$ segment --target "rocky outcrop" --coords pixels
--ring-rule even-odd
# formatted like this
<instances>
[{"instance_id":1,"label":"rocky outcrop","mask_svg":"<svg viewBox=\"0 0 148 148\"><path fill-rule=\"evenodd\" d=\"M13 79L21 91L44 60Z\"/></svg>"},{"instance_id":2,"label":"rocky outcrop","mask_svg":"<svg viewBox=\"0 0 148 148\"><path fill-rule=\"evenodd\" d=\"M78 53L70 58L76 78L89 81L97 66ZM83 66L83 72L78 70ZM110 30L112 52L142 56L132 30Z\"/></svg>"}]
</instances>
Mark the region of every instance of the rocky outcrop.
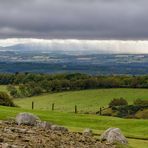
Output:
<instances>
[{"instance_id":1,"label":"rocky outcrop","mask_svg":"<svg viewBox=\"0 0 148 148\"><path fill-rule=\"evenodd\" d=\"M46 128L47 123L42 124L42 126L34 126L20 125L12 123L10 124L7 122L0 122L0 147L5 148L113 148L115 147L111 145L101 144L99 140L94 138L94 137L83 136L83 135L79 133L67 132L66 130L66 132L59 130L55 130L44 128L45 126Z\"/></svg>"},{"instance_id":2,"label":"rocky outcrop","mask_svg":"<svg viewBox=\"0 0 148 148\"><path fill-rule=\"evenodd\" d=\"M102 134L100 139L102 140L100 141L106 141L108 143L114 143L118 142L122 144L127 144L128 142L124 135L122 134L120 129L118 128L110 128L108 129Z\"/></svg>"},{"instance_id":3,"label":"rocky outcrop","mask_svg":"<svg viewBox=\"0 0 148 148\"><path fill-rule=\"evenodd\" d=\"M36 116L30 113L21 113L17 115L16 118L16 123L19 125L23 124L24 125L32 125L30 126L36 125L38 121L40 121L39 117Z\"/></svg>"}]
</instances>

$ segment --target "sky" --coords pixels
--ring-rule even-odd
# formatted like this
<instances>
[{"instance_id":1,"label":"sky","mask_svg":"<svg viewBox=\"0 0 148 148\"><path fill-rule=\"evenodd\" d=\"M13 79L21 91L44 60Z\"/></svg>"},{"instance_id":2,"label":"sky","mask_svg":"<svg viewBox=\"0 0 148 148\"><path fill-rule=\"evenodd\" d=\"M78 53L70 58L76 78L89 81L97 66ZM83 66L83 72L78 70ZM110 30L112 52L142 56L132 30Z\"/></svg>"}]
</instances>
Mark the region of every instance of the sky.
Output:
<instances>
[{"instance_id":1,"label":"sky","mask_svg":"<svg viewBox=\"0 0 148 148\"><path fill-rule=\"evenodd\" d=\"M103 41L102 46L108 47L108 44L112 44L114 42L115 46L118 46L119 50L123 50L120 41L128 41L126 46L128 46L126 50L137 50L136 45L140 46L141 52L146 51L148 52L148 43L146 44L144 43L148 41L148 1L146 0L0 0L0 40L1 38L0 46L6 42L9 44L22 43L21 39L26 38L29 43L32 38L37 39L41 39L44 43L43 39L49 40L49 42L57 39L60 43L62 39L66 45L67 40L73 39L81 42L81 46L85 44L88 45L88 40L92 45L92 43L97 46L99 44L93 43L97 40L98 42ZM141 42L143 39L145 42ZM134 45L132 41L135 41ZM106 43L106 45L103 44Z\"/></svg>"},{"instance_id":2,"label":"sky","mask_svg":"<svg viewBox=\"0 0 148 148\"><path fill-rule=\"evenodd\" d=\"M15 38L19 37L24 38L51 38L49 39L58 38L63 39L67 38L82 39L122 39L127 40L132 39L148 39L148 28L147 30L148 22L148 16L147 18L148 10L148 0L0 0L0 38Z\"/></svg>"}]
</instances>

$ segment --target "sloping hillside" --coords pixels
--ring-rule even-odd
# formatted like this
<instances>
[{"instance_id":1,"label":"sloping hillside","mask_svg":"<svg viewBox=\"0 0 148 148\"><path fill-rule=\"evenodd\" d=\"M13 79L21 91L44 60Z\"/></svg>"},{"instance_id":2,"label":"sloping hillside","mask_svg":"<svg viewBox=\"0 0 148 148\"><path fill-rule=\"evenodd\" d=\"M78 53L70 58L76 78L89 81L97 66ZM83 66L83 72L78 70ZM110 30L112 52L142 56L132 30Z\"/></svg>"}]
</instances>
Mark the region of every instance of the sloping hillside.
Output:
<instances>
[{"instance_id":1,"label":"sloping hillside","mask_svg":"<svg viewBox=\"0 0 148 148\"><path fill-rule=\"evenodd\" d=\"M100 107L106 107L110 101L114 98L118 98L122 97L126 99L130 105L131 104L132 104L135 99L139 98L144 99L148 99L148 90L146 89L123 89L117 88L119 89L101 89L91 90L75 91L65 92L49 94L27 98L16 99L15 102L18 105L23 108L30 109L31 109L31 104L33 100L35 109L51 110L52 103L56 104L55 105L55 111L72 112L74 112L75 105L77 105L78 111L81 112L85 113L88 112L94 112L94 113L99 110Z\"/></svg>"}]
</instances>

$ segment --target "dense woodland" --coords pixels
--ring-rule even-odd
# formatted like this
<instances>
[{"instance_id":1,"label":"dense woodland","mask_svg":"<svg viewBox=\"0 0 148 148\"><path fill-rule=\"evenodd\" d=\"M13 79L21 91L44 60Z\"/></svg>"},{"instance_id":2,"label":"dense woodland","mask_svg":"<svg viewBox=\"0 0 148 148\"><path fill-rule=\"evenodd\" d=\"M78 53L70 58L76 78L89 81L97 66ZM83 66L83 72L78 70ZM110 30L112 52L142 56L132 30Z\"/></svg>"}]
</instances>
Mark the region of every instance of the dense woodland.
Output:
<instances>
[{"instance_id":1,"label":"dense woodland","mask_svg":"<svg viewBox=\"0 0 148 148\"><path fill-rule=\"evenodd\" d=\"M105 76L93 76L85 74L76 73L72 74L43 74L23 73L8 74L4 73L6 74L0 74L0 85L8 85L8 89L10 93L13 97L28 97L50 92L56 92L74 90L83 90L87 89L104 88L148 88L148 75L142 76L115 75Z\"/></svg>"}]
</instances>

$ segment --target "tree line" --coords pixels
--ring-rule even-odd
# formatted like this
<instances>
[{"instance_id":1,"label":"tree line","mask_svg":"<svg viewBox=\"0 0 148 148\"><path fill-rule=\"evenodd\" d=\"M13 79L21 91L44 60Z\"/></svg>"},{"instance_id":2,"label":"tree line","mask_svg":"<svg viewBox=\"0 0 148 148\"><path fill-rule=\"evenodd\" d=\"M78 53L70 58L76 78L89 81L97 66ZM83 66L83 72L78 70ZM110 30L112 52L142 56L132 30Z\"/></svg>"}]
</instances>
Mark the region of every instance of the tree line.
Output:
<instances>
[{"instance_id":1,"label":"tree line","mask_svg":"<svg viewBox=\"0 0 148 148\"><path fill-rule=\"evenodd\" d=\"M104 88L148 88L148 75L142 76L135 76L123 75L95 76L80 73L66 74L44 74L24 73L7 74L9 73L5 74L0 74L0 85L8 85L8 89L10 93L13 97L28 97L41 94L43 93L54 92L66 91L73 90L83 90L87 89Z\"/></svg>"}]
</instances>

